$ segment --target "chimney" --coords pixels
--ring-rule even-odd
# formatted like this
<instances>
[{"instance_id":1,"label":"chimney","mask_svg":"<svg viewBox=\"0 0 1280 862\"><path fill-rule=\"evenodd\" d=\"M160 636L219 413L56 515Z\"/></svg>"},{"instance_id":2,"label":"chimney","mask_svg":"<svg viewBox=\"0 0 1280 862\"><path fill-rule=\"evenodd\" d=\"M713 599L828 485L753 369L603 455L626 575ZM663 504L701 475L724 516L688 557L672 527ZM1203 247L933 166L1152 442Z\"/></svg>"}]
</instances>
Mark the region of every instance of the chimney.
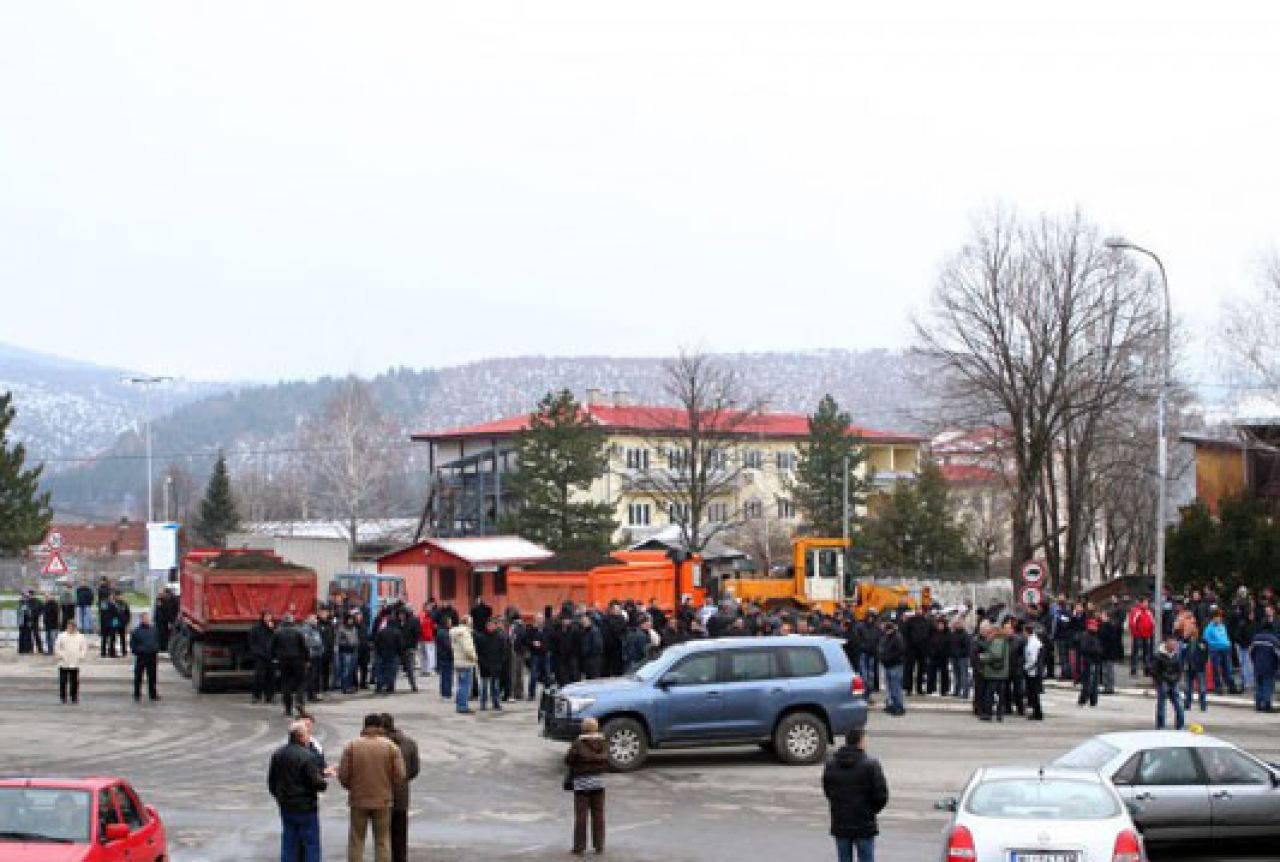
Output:
<instances>
[{"instance_id":1,"label":"chimney","mask_svg":"<svg viewBox=\"0 0 1280 862\"><path fill-rule=\"evenodd\" d=\"M591 407L604 406L606 402L604 390L599 388L592 387L586 390L586 404Z\"/></svg>"},{"instance_id":2,"label":"chimney","mask_svg":"<svg viewBox=\"0 0 1280 862\"><path fill-rule=\"evenodd\" d=\"M615 390L612 394L612 399L614 407L628 407L632 405L630 393L626 390Z\"/></svg>"}]
</instances>

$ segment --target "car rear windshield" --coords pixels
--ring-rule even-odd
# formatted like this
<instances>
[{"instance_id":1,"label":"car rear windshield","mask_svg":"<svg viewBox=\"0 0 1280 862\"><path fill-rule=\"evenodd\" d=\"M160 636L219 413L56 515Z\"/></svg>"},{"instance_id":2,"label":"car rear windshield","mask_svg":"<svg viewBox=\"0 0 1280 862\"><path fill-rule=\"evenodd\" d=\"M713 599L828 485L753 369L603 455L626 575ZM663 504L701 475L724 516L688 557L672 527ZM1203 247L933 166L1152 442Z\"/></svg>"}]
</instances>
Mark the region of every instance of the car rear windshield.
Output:
<instances>
[{"instance_id":1,"label":"car rear windshield","mask_svg":"<svg viewBox=\"0 0 1280 862\"><path fill-rule=\"evenodd\" d=\"M1098 820L1114 818L1119 812L1118 803L1111 791L1099 783L1069 780L1027 778L1023 779L1000 779L983 782L971 793L966 805L966 811L977 816L1018 820Z\"/></svg>"},{"instance_id":2,"label":"car rear windshield","mask_svg":"<svg viewBox=\"0 0 1280 862\"><path fill-rule=\"evenodd\" d=\"M33 843L64 843L87 844L90 839L90 793L81 790L31 787L0 787L0 843L24 842ZM4 852L0 852L0 858L8 858Z\"/></svg>"},{"instance_id":3,"label":"car rear windshield","mask_svg":"<svg viewBox=\"0 0 1280 862\"><path fill-rule=\"evenodd\" d=\"M1119 753L1119 749L1099 739L1094 738L1085 741L1057 759L1054 763L1058 767L1097 770L1107 763Z\"/></svg>"}]
</instances>

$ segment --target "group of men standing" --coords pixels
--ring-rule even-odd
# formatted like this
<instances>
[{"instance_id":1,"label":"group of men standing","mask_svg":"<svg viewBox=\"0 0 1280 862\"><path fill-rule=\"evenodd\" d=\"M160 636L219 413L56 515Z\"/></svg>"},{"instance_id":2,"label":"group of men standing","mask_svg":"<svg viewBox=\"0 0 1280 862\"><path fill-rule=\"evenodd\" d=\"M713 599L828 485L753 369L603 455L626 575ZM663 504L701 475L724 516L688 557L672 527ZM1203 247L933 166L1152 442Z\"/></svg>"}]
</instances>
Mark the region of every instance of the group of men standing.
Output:
<instances>
[{"instance_id":1,"label":"group of men standing","mask_svg":"<svg viewBox=\"0 0 1280 862\"><path fill-rule=\"evenodd\" d=\"M349 821L347 859L351 862L363 860L368 835L372 832L375 862L407 862L410 786L420 771L417 743L397 727L393 716L387 713L366 715L360 735L343 749L337 768L328 766L321 743L314 737L314 721L305 713L290 725L288 741L272 755L267 778L268 789L277 802L282 822L280 862L318 862L322 858L318 795L327 790L327 779L335 777L348 792Z\"/></svg>"}]
</instances>

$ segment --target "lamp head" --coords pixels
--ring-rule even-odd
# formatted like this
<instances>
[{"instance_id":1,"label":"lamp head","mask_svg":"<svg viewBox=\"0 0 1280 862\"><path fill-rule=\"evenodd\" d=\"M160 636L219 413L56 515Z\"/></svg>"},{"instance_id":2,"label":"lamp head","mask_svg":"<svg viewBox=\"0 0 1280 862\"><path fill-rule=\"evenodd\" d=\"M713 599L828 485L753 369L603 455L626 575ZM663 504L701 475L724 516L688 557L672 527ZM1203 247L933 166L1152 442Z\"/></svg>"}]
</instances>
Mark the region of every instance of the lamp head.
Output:
<instances>
[{"instance_id":1,"label":"lamp head","mask_svg":"<svg viewBox=\"0 0 1280 862\"><path fill-rule=\"evenodd\" d=\"M1132 244L1125 238L1119 235L1107 237L1104 241L1104 246L1110 249L1125 249L1132 248Z\"/></svg>"}]
</instances>

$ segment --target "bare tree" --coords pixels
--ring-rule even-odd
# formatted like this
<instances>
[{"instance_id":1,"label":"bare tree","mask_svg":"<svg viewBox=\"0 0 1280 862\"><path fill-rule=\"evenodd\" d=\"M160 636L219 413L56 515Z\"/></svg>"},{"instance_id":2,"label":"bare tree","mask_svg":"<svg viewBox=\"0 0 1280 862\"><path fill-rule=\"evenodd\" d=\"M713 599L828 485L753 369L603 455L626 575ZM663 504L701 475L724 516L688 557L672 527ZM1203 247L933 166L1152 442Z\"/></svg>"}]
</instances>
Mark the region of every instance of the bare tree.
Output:
<instances>
[{"instance_id":1,"label":"bare tree","mask_svg":"<svg viewBox=\"0 0 1280 862\"><path fill-rule=\"evenodd\" d=\"M317 499L327 511L344 522L353 552L358 548L360 519L385 511L392 477L400 472L402 430L378 407L369 385L353 377L343 381L318 414L305 423L300 435Z\"/></svg>"},{"instance_id":2,"label":"bare tree","mask_svg":"<svg viewBox=\"0 0 1280 862\"><path fill-rule=\"evenodd\" d=\"M784 522L776 518L767 517L747 518L735 526L727 536L729 543L750 555L759 565L761 573L767 576L779 565L785 565L790 561L792 532Z\"/></svg>"},{"instance_id":3,"label":"bare tree","mask_svg":"<svg viewBox=\"0 0 1280 862\"><path fill-rule=\"evenodd\" d=\"M928 320L917 323L921 355L933 365L943 410L960 427L1006 426L1011 473L1011 565L1016 568L1042 546L1061 588L1072 589L1079 581L1093 519L1091 487L1100 422L1150 396L1156 377L1147 361L1163 330L1155 293L1130 261L1106 249L1095 228L1078 213L1062 218L1025 219L1001 210L976 226L974 240L943 269Z\"/></svg>"},{"instance_id":4,"label":"bare tree","mask_svg":"<svg viewBox=\"0 0 1280 862\"><path fill-rule=\"evenodd\" d=\"M1225 303L1222 316L1220 344L1229 364L1249 378L1254 379L1272 391L1280 391L1280 252L1272 252L1264 262L1261 281L1252 296L1235 298Z\"/></svg>"},{"instance_id":5,"label":"bare tree","mask_svg":"<svg viewBox=\"0 0 1280 862\"><path fill-rule=\"evenodd\" d=\"M708 541L742 519L735 502L745 466L740 451L741 440L749 439L759 418L762 401L750 399L736 373L704 354L683 352L666 366L665 392L675 407L655 410L650 423L655 429L656 456L640 472L641 487L680 530L681 544L691 552L701 552ZM714 519L708 517L713 504L727 507Z\"/></svg>"}]
</instances>

